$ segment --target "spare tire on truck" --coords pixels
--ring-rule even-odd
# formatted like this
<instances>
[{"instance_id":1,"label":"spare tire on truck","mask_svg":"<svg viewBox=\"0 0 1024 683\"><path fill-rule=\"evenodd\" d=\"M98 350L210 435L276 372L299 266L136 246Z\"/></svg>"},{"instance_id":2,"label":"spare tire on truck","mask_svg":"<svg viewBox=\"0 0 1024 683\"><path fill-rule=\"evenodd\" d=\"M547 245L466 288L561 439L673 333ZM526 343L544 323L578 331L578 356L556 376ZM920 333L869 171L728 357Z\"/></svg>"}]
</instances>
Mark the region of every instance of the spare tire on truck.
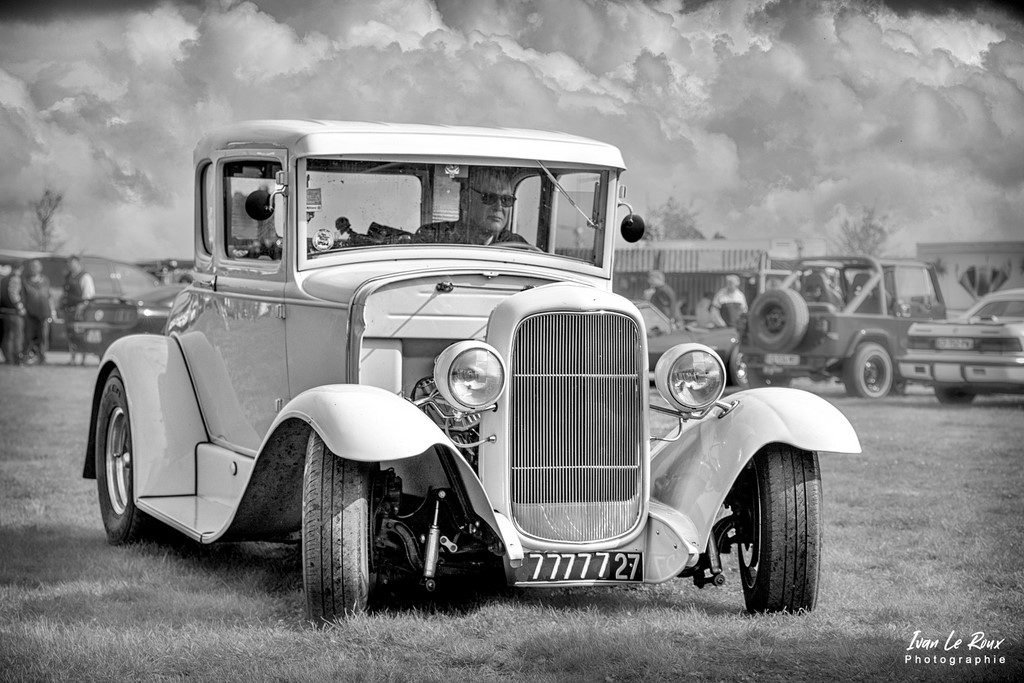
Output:
<instances>
[{"instance_id":1,"label":"spare tire on truck","mask_svg":"<svg viewBox=\"0 0 1024 683\"><path fill-rule=\"evenodd\" d=\"M809 323L809 314L807 304L798 292L790 288L767 290L754 300L748 315L748 332L751 343L761 349L771 352L784 352L795 348L804 337Z\"/></svg>"}]
</instances>

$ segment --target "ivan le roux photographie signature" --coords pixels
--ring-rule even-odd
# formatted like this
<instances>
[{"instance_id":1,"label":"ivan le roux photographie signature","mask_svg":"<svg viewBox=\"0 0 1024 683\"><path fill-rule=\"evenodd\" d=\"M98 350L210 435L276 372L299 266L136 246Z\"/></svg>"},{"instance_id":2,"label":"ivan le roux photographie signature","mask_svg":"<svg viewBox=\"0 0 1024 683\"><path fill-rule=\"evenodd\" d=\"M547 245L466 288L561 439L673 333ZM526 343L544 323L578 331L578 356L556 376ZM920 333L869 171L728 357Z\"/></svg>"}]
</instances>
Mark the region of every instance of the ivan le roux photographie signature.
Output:
<instances>
[{"instance_id":1,"label":"ivan le roux photographie signature","mask_svg":"<svg viewBox=\"0 0 1024 683\"><path fill-rule=\"evenodd\" d=\"M953 629L944 641L922 637L920 630L915 630L905 651L916 653L905 655L905 662L954 664L958 663L969 664L1005 664L1005 657L989 653L994 650L999 650L1006 638L990 638L982 631L976 631L967 636L960 637ZM951 653L950 656L920 657L925 654ZM961 651L970 655L957 656ZM985 651L985 656L981 657L980 651Z\"/></svg>"}]
</instances>

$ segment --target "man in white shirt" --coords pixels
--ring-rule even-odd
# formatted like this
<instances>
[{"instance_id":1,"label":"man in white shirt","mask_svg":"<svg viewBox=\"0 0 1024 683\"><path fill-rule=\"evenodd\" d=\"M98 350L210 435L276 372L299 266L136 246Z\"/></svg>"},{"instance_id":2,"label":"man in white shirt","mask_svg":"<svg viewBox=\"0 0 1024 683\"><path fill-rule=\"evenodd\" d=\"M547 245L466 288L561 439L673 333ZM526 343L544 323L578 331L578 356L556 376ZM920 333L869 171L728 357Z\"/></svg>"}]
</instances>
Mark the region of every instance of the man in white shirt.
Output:
<instances>
[{"instance_id":1,"label":"man in white shirt","mask_svg":"<svg viewBox=\"0 0 1024 683\"><path fill-rule=\"evenodd\" d=\"M735 326L740 315L749 311L745 295L740 288L740 277L731 274L726 277L726 286L718 291L712 300L711 307L711 315L716 327L722 327Z\"/></svg>"}]
</instances>

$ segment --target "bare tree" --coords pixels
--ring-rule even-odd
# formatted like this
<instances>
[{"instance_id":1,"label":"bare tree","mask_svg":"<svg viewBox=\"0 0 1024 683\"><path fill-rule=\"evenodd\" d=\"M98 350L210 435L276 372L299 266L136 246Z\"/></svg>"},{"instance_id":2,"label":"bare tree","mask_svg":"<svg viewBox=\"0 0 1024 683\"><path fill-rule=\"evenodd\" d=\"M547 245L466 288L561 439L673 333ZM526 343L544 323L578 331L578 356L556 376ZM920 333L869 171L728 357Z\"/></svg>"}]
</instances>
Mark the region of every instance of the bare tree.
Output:
<instances>
[{"instance_id":1,"label":"bare tree","mask_svg":"<svg viewBox=\"0 0 1024 683\"><path fill-rule=\"evenodd\" d=\"M40 251L54 251L59 249L65 242L58 236L55 218L60 209L64 197L63 193L46 186L39 200L33 203L33 206L37 220L30 231L30 239L33 247Z\"/></svg>"},{"instance_id":2,"label":"bare tree","mask_svg":"<svg viewBox=\"0 0 1024 683\"><path fill-rule=\"evenodd\" d=\"M882 256L885 244L893 231L890 227L884 224L883 219L877 215L876 207L863 208L860 218L845 218L839 228L835 241L841 254L862 254L872 256Z\"/></svg>"},{"instance_id":3,"label":"bare tree","mask_svg":"<svg viewBox=\"0 0 1024 683\"><path fill-rule=\"evenodd\" d=\"M676 239L691 239L701 240L706 239L704 235L697 227L697 219L698 213L690 206L683 206L675 197L671 197L659 207L649 209L647 227L644 239L653 242Z\"/></svg>"}]
</instances>

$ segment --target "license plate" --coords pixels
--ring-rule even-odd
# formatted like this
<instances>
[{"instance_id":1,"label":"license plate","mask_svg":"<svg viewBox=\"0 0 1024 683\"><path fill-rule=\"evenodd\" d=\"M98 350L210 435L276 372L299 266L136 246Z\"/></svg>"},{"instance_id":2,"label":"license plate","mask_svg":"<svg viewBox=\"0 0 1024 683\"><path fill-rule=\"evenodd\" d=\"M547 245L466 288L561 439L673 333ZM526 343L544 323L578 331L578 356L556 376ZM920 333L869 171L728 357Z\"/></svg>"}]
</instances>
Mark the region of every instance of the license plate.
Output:
<instances>
[{"instance_id":1,"label":"license plate","mask_svg":"<svg viewBox=\"0 0 1024 683\"><path fill-rule=\"evenodd\" d=\"M85 343L96 344L100 343L101 339L101 330L88 330L85 336Z\"/></svg>"},{"instance_id":2,"label":"license plate","mask_svg":"<svg viewBox=\"0 0 1024 683\"><path fill-rule=\"evenodd\" d=\"M643 582L643 553L637 552L531 553L525 554L523 565L517 569L516 576L517 583L542 583L577 581L624 582Z\"/></svg>"},{"instance_id":3,"label":"license plate","mask_svg":"<svg viewBox=\"0 0 1024 683\"><path fill-rule=\"evenodd\" d=\"M935 348L939 350L969 350L973 349L973 339L967 338L937 338L935 341Z\"/></svg>"},{"instance_id":4,"label":"license plate","mask_svg":"<svg viewBox=\"0 0 1024 683\"><path fill-rule=\"evenodd\" d=\"M800 356L795 354L765 354L765 365L790 366L800 365Z\"/></svg>"}]
</instances>

